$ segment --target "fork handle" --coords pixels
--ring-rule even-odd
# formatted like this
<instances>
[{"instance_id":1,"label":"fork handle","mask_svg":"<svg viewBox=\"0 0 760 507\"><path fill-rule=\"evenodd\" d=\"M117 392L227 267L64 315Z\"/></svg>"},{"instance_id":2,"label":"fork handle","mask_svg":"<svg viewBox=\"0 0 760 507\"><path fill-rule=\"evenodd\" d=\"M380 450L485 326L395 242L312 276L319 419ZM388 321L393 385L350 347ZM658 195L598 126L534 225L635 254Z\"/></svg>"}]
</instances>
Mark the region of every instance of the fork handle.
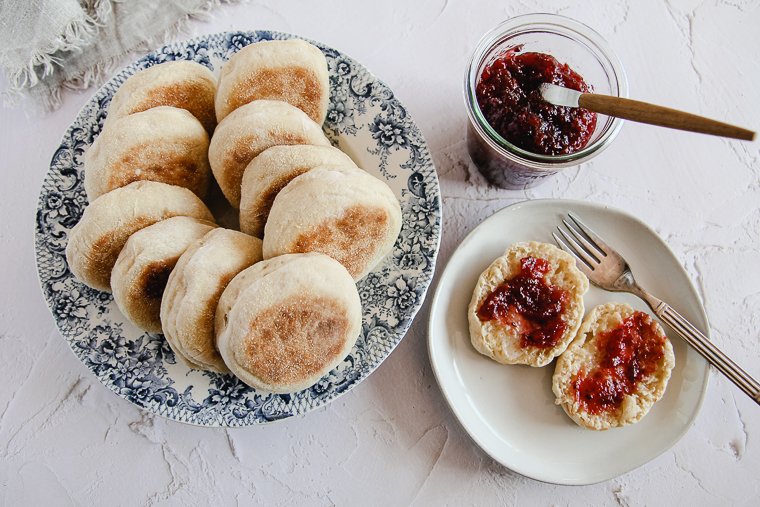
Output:
<instances>
[{"instance_id":1,"label":"fork handle","mask_svg":"<svg viewBox=\"0 0 760 507\"><path fill-rule=\"evenodd\" d=\"M702 333L668 304L651 296L652 301L646 299L657 316L666 323L699 353L745 393L757 403L760 404L760 383L734 362L719 349Z\"/></svg>"}]
</instances>

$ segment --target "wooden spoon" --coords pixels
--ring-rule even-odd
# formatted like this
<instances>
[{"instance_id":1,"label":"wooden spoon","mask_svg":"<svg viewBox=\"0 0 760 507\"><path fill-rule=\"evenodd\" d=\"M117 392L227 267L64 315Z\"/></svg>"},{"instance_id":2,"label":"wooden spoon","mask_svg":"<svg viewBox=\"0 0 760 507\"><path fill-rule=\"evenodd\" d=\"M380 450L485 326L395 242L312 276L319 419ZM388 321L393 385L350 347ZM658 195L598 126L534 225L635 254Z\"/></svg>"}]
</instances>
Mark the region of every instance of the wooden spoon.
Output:
<instances>
[{"instance_id":1,"label":"wooden spoon","mask_svg":"<svg viewBox=\"0 0 760 507\"><path fill-rule=\"evenodd\" d=\"M580 107L599 113L638 122L677 129L749 141L754 141L756 132L696 115L673 109L644 102L607 95L585 93L548 83L542 83L539 88L542 97L545 101L558 106Z\"/></svg>"}]
</instances>

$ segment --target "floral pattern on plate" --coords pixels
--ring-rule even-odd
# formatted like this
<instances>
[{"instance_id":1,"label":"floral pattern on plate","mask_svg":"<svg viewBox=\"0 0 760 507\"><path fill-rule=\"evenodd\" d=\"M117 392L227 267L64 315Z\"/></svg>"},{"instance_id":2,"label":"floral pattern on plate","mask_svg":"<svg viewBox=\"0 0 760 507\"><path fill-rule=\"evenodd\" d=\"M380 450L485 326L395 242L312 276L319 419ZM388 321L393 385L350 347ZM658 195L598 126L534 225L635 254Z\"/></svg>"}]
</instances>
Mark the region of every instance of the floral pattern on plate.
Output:
<instances>
[{"instance_id":1,"label":"floral pattern on plate","mask_svg":"<svg viewBox=\"0 0 760 507\"><path fill-rule=\"evenodd\" d=\"M243 47L262 40L289 39L294 35L268 31L220 33L166 46L146 56L119 72L94 95L70 126L54 154L39 197L35 231L36 262L43 294L60 330L75 354L108 389L146 410L181 422L209 426L243 426L271 422L308 412L327 403L356 386L374 370L400 342L423 301L432 278L439 245L441 224L440 193L435 169L423 136L393 92L354 60L336 50L310 40L326 55L330 79L331 95L324 131L331 141L346 152L364 169L388 183L402 204L402 231L392 251L374 271L357 283L363 307L363 330L349 356L316 384L300 392L282 395L258 392L231 375L191 370L177 360L162 336L142 332L126 320L115 305L110 294L91 289L75 279L68 268L65 255L68 233L79 220L88 202L83 185L83 154L101 131L112 95L130 75L161 62L182 59L197 61L218 74L222 64Z\"/></svg>"}]
</instances>

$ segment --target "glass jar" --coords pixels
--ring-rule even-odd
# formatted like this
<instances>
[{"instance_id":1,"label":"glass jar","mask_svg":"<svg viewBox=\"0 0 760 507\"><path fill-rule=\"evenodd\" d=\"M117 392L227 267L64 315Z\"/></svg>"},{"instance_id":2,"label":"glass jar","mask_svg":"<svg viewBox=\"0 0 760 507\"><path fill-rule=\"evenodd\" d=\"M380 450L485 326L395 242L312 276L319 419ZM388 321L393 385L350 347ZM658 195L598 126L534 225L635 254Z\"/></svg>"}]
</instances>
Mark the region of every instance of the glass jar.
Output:
<instances>
[{"instance_id":1,"label":"glass jar","mask_svg":"<svg viewBox=\"0 0 760 507\"><path fill-rule=\"evenodd\" d=\"M492 185L508 189L522 189L536 186L564 168L581 164L601 153L614 139L622 126L623 120L598 114L596 127L587 145L576 153L557 155L546 155L529 152L507 141L489 125L480 109L476 96L476 86L484 68L506 51L519 46L518 53L529 52L545 53L553 56L561 63L566 63L600 94L628 97L627 79L621 63L605 40L595 31L582 23L563 16L550 14L531 14L511 18L484 35L477 45L467 68L465 79L465 98L468 114L467 145L470 156L480 171Z\"/></svg>"}]
</instances>

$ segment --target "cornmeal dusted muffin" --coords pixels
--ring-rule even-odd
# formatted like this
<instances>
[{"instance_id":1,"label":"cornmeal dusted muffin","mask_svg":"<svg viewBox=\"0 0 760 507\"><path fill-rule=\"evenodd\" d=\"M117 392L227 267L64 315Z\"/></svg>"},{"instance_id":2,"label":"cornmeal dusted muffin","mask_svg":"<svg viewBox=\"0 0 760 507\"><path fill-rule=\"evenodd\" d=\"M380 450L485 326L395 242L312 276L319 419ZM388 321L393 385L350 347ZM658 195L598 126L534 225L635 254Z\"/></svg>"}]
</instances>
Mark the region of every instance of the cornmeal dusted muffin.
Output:
<instances>
[{"instance_id":1,"label":"cornmeal dusted muffin","mask_svg":"<svg viewBox=\"0 0 760 507\"><path fill-rule=\"evenodd\" d=\"M340 166L319 166L291 180L278 194L274 201L265 226L263 252L266 259L289 253L322 252L344 265L354 279L359 280L372 270L392 249L401 229L402 213L399 202L387 184L358 168L344 165Z\"/></svg>"},{"instance_id":2,"label":"cornmeal dusted muffin","mask_svg":"<svg viewBox=\"0 0 760 507\"><path fill-rule=\"evenodd\" d=\"M242 381L258 390L277 393L296 392L311 386L340 363L349 354L361 331L362 317L361 301L353 279L345 267L329 256L319 253L300 253L284 255L258 263L231 282L221 299L216 311L222 313L217 329L217 346L227 366Z\"/></svg>"},{"instance_id":3,"label":"cornmeal dusted muffin","mask_svg":"<svg viewBox=\"0 0 760 507\"><path fill-rule=\"evenodd\" d=\"M177 60L162 62L130 76L119 88L111 100L104 128L108 128L113 121L128 115L161 106L170 106L187 110L201 122L210 136L213 132L216 125L215 107L214 103L217 86L216 79L211 71L203 65L192 61Z\"/></svg>"},{"instance_id":4,"label":"cornmeal dusted muffin","mask_svg":"<svg viewBox=\"0 0 760 507\"><path fill-rule=\"evenodd\" d=\"M256 100L271 100L284 101L303 111L315 122L320 125L325 121L329 101L330 89L327 62L321 50L303 39L261 41L249 45L232 55L222 68L215 103L216 115L219 122L239 107Z\"/></svg>"}]
</instances>

